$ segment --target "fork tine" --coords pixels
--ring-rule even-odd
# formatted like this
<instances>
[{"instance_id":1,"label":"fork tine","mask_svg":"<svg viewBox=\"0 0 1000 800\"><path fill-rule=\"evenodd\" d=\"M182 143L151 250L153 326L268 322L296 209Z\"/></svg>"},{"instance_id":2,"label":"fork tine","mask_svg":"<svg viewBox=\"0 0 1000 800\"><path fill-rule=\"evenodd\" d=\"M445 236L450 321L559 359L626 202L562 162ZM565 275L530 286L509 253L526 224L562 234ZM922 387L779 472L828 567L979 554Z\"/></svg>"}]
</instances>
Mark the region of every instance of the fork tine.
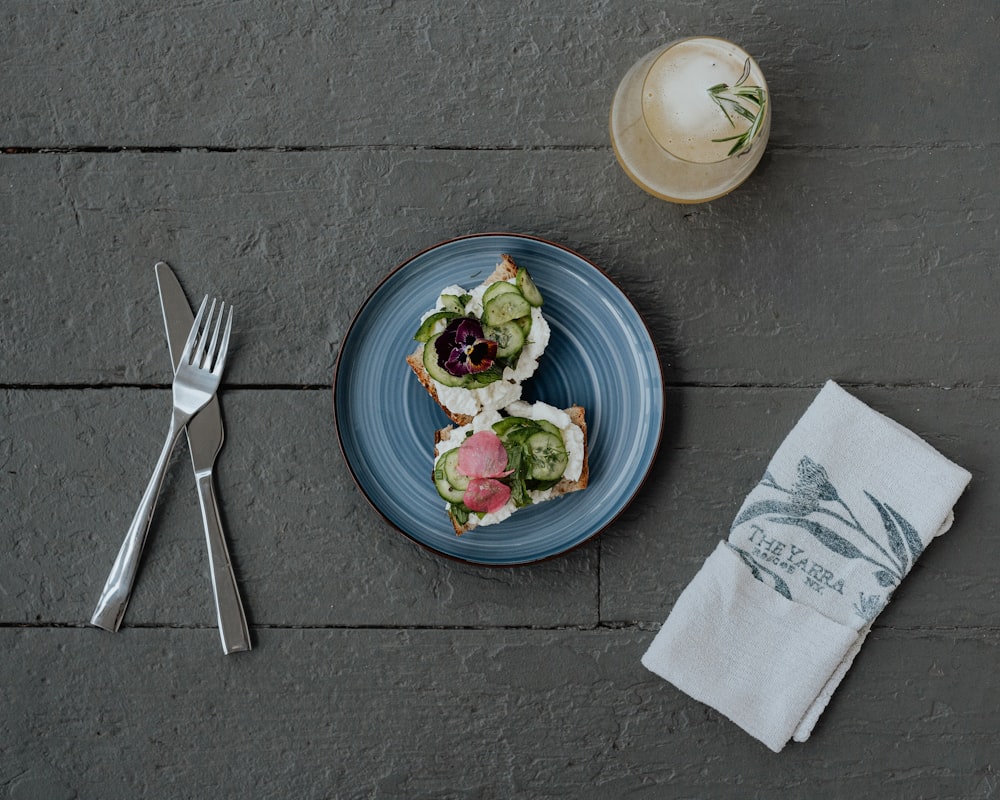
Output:
<instances>
[{"instance_id":1,"label":"fork tine","mask_svg":"<svg viewBox=\"0 0 1000 800\"><path fill-rule=\"evenodd\" d=\"M216 353L216 347L225 309L225 304L223 301L219 307L219 313L216 318L211 340L207 350L204 367L209 370L212 366L214 360L217 358Z\"/></svg>"},{"instance_id":2,"label":"fork tine","mask_svg":"<svg viewBox=\"0 0 1000 800\"><path fill-rule=\"evenodd\" d=\"M227 356L232 324L233 308L230 304L226 325L218 352L215 358L215 364L212 373L221 377ZM220 312L220 321L222 316Z\"/></svg>"},{"instance_id":3,"label":"fork tine","mask_svg":"<svg viewBox=\"0 0 1000 800\"><path fill-rule=\"evenodd\" d=\"M201 332L193 362L198 368L204 368L206 364L204 360L206 343L208 338L208 332L216 306L216 299L213 298L206 317L204 329Z\"/></svg>"},{"instance_id":4,"label":"fork tine","mask_svg":"<svg viewBox=\"0 0 1000 800\"><path fill-rule=\"evenodd\" d=\"M189 335L185 344L180 358L178 364L183 364L190 363L190 360L194 343L203 319L208 299L207 294L203 300L195 317Z\"/></svg>"}]
</instances>

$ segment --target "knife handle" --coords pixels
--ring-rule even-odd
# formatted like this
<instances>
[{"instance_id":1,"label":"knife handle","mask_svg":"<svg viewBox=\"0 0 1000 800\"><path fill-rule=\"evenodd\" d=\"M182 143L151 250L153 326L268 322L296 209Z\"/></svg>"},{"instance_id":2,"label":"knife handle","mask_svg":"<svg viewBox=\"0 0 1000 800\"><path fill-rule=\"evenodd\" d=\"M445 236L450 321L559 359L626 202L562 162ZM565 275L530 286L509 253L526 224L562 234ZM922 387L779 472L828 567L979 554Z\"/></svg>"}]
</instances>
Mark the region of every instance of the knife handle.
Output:
<instances>
[{"instance_id":1,"label":"knife handle","mask_svg":"<svg viewBox=\"0 0 1000 800\"><path fill-rule=\"evenodd\" d=\"M91 620L91 624L110 632L116 632L120 626L138 573L140 560L156 503L171 453L190 415L181 415L175 408L167 436L153 472L106 582Z\"/></svg>"},{"instance_id":2,"label":"knife handle","mask_svg":"<svg viewBox=\"0 0 1000 800\"><path fill-rule=\"evenodd\" d=\"M209 557L209 562L220 636L224 654L251 650L249 631L226 543L213 485L211 471L197 475L197 486Z\"/></svg>"}]
</instances>

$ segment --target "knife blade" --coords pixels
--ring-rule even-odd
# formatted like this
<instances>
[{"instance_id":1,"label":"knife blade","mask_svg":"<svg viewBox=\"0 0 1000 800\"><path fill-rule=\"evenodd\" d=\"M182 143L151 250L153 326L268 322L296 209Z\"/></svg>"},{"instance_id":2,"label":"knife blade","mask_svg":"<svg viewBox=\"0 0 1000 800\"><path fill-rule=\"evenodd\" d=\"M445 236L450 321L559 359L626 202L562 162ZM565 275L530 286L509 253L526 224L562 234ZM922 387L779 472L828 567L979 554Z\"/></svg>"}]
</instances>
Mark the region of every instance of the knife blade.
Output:
<instances>
[{"instance_id":1,"label":"knife blade","mask_svg":"<svg viewBox=\"0 0 1000 800\"><path fill-rule=\"evenodd\" d=\"M226 654L250 650L251 646L248 629L226 542L214 489L213 472L215 461L225 439L220 404L216 395L187 425L187 435L206 537L217 617L223 649ZM154 266L172 365L175 371L194 318L193 313L176 275L165 262L159 262Z\"/></svg>"},{"instance_id":2,"label":"knife blade","mask_svg":"<svg viewBox=\"0 0 1000 800\"><path fill-rule=\"evenodd\" d=\"M155 267L156 275L172 366L175 371L187 337L186 329L189 333L194 319L194 315L176 276L166 262L158 262ZM187 430L194 470L211 469L224 441L224 432L219 401L216 395L189 423Z\"/></svg>"}]
</instances>

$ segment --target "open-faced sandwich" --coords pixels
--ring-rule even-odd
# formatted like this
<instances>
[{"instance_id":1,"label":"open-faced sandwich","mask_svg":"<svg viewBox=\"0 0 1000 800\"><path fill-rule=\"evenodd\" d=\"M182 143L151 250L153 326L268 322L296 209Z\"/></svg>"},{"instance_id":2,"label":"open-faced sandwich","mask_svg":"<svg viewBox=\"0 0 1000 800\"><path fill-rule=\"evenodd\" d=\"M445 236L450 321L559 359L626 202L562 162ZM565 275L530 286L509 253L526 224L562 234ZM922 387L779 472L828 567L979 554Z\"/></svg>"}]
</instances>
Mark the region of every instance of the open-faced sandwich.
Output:
<instances>
[{"instance_id":1,"label":"open-faced sandwich","mask_svg":"<svg viewBox=\"0 0 1000 800\"><path fill-rule=\"evenodd\" d=\"M576 406L563 410L541 402L531 404L517 400L502 411L483 411L466 424L437 431L433 477L439 495L443 498L456 534L503 521L520 508L584 489L588 485L587 432L584 409Z\"/></svg>"},{"instance_id":2,"label":"open-faced sandwich","mask_svg":"<svg viewBox=\"0 0 1000 800\"><path fill-rule=\"evenodd\" d=\"M480 285L468 291L460 286L449 286L442 291L434 307L424 314L414 337L418 343L416 350L408 356L407 362L423 385L453 422L466 426L478 413L500 409L521 398L521 384L534 373L549 339L550 329L541 312L543 297L526 271L518 267L508 255L503 255L494 272Z\"/></svg>"}]
</instances>

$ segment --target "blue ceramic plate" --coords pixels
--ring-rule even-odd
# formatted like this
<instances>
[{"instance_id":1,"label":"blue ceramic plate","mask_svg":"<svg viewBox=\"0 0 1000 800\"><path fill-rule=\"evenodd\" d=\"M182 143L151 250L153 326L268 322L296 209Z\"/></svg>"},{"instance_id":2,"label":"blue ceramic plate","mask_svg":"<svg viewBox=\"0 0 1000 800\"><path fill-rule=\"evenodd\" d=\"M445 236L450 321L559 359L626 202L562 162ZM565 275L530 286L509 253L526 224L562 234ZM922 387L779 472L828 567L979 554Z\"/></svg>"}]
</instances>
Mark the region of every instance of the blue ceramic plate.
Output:
<instances>
[{"instance_id":1,"label":"blue ceramic plate","mask_svg":"<svg viewBox=\"0 0 1000 800\"><path fill-rule=\"evenodd\" d=\"M573 252L552 243L521 235L485 234L449 240L416 255L389 274L362 306L342 342L334 383L334 409L340 444L352 475L368 500L387 521L411 539L447 557L482 565L518 565L555 557L590 539L607 527L632 499L651 466L660 438L663 416L663 387L656 351L644 323L627 298L600 269ZM524 384L524 400L540 400L562 408L575 404L585 407L589 450L589 485L586 490L518 511L506 521L456 536L432 482L434 431L451 423L416 379L404 359L417 346L412 337L422 313L433 306L442 288L455 283L472 289L490 275L503 252L527 269L544 296L543 311L553 333L535 376Z\"/></svg>"}]
</instances>

